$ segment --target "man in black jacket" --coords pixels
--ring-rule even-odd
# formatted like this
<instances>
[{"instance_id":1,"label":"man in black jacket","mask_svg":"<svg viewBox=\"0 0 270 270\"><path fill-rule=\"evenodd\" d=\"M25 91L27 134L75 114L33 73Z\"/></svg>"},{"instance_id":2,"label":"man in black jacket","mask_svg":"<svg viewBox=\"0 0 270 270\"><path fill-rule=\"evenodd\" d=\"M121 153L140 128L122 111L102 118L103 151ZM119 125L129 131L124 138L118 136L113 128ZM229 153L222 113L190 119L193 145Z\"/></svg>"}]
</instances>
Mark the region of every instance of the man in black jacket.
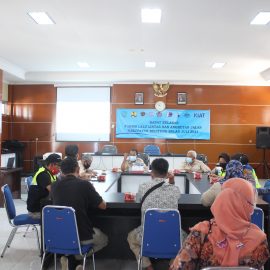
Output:
<instances>
[{"instance_id":1,"label":"man in black jacket","mask_svg":"<svg viewBox=\"0 0 270 270\"><path fill-rule=\"evenodd\" d=\"M56 176L59 172L59 164L61 161L61 157L57 154L52 154L47 157L45 161L45 165L39 168L37 172L34 175L29 189L27 201L27 209L31 217L36 218L40 218L41 204L41 200L46 199L48 196L51 189L51 184L56 181Z\"/></svg>"}]
</instances>

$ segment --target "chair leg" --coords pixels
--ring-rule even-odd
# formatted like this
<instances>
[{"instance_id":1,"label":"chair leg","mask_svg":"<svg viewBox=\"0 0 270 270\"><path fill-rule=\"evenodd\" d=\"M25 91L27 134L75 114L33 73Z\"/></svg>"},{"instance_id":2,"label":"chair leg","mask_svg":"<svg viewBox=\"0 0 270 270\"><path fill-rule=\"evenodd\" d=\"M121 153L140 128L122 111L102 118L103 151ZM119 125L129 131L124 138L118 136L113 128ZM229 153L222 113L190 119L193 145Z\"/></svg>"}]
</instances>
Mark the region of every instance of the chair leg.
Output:
<instances>
[{"instance_id":1,"label":"chair leg","mask_svg":"<svg viewBox=\"0 0 270 270\"><path fill-rule=\"evenodd\" d=\"M42 257L41 266L40 270L42 270L45 258L46 253L45 250Z\"/></svg>"},{"instance_id":2,"label":"chair leg","mask_svg":"<svg viewBox=\"0 0 270 270\"><path fill-rule=\"evenodd\" d=\"M29 229L30 225L28 225L24 234L23 237L26 237L26 235Z\"/></svg>"},{"instance_id":3,"label":"chair leg","mask_svg":"<svg viewBox=\"0 0 270 270\"><path fill-rule=\"evenodd\" d=\"M95 270L95 262L94 251L92 254L93 268L93 270Z\"/></svg>"},{"instance_id":4,"label":"chair leg","mask_svg":"<svg viewBox=\"0 0 270 270\"><path fill-rule=\"evenodd\" d=\"M36 233L37 241L38 249L41 255L41 249L39 237L38 229L34 224L33 227Z\"/></svg>"},{"instance_id":5,"label":"chair leg","mask_svg":"<svg viewBox=\"0 0 270 270\"><path fill-rule=\"evenodd\" d=\"M83 270L85 270L86 260L86 258L87 254L85 254L83 258Z\"/></svg>"},{"instance_id":6,"label":"chair leg","mask_svg":"<svg viewBox=\"0 0 270 270\"><path fill-rule=\"evenodd\" d=\"M57 270L57 263L56 259L57 257L55 252L54 254L54 262L55 270Z\"/></svg>"},{"instance_id":7,"label":"chair leg","mask_svg":"<svg viewBox=\"0 0 270 270\"><path fill-rule=\"evenodd\" d=\"M139 257L137 261L138 266L137 270L140 270L141 258L140 254Z\"/></svg>"},{"instance_id":8,"label":"chair leg","mask_svg":"<svg viewBox=\"0 0 270 270\"><path fill-rule=\"evenodd\" d=\"M12 241L16 233L17 229L17 227L14 227L11 232L4 248L2 252L1 257L3 258L4 255L7 248L10 247Z\"/></svg>"}]
</instances>

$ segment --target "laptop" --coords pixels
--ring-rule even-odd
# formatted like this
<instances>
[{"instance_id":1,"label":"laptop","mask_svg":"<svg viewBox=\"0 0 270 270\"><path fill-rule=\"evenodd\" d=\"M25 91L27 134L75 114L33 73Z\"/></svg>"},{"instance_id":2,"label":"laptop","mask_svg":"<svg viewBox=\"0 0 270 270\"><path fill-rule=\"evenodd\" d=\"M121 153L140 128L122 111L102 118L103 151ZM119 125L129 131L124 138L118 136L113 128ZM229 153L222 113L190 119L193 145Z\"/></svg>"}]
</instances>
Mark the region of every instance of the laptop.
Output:
<instances>
[{"instance_id":1,"label":"laptop","mask_svg":"<svg viewBox=\"0 0 270 270\"><path fill-rule=\"evenodd\" d=\"M8 170L13 168L14 163L15 159L14 157L10 157L12 158L8 158L7 165L6 167L1 167L0 169L4 170Z\"/></svg>"}]
</instances>

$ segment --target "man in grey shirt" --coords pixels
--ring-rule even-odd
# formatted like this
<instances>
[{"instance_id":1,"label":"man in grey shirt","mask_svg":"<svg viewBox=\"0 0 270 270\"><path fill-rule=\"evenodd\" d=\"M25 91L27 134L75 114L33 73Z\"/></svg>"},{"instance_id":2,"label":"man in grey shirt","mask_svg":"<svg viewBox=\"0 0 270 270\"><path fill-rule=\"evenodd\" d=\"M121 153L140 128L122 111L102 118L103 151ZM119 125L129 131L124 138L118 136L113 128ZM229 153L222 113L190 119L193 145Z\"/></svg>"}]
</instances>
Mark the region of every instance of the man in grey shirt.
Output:
<instances>
[{"instance_id":1,"label":"man in grey shirt","mask_svg":"<svg viewBox=\"0 0 270 270\"><path fill-rule=\"evenodd\" d=\"M141 200L146 192L151 188L159 183L164 182L164 184L159 187L151 192L145 199L142 205L141 211L141 215L142 223L139 227L131 231L128 236L128 242L132 251L138 260L140 252L142 234L143 224L143 219L145 211L150 208L174 209L178 209L178 201L180 197L180 191L178 187L174 185L174 179L173 175L168 173L169 164L166 160L162 158L158 158L153 161L151 165L152 170L151 175L152 180L146 183L141 184L139 187L138 195ZM143 267L149 270L153 269L151 262L148 257L143 257L142 260Z\"/></svg>"}]
</instances>

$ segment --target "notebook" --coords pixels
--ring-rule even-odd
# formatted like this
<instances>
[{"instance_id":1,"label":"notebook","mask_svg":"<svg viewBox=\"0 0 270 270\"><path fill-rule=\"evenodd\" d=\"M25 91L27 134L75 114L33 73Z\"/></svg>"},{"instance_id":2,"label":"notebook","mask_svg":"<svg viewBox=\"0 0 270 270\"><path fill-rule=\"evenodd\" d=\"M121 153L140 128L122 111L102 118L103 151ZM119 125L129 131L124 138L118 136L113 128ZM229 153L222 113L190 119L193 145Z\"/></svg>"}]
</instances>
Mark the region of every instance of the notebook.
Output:
<instances>
[{"instance_id":1,"label":"notebook","mask_svg":"<svg viewBox=\"0 0 270 270\"><path fill-rule=\"evenodd\" d=\"M9 158L8 159L7 166L5 167L1 167L0 169L5 170L12 169L13 167L15 158L13 157Z\"/></svg>"}]
</instances>

